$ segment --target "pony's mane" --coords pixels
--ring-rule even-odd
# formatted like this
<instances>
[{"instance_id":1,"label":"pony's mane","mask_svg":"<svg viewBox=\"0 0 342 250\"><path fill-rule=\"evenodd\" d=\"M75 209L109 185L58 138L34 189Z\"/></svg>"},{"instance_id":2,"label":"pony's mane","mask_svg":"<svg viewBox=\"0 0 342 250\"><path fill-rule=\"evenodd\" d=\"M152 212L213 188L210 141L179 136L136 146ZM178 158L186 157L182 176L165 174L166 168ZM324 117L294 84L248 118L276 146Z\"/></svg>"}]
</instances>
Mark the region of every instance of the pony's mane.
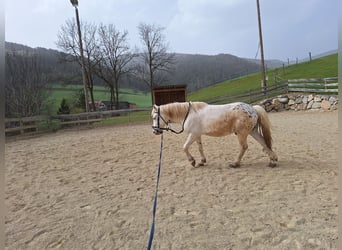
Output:
<instances>
[{"instance_id":1,"label":"pony's mane","mask_svg":"<svg viewBox=\"0 0 342 250\"><path fill-rule=\"evenodd\" d=\"M176 102L168 104L167 104L160 106L161 108L162 113L172 121L176 121L180 119L184 119L184 117L188 111L189 107L189 103L187 102ZM191 106L190 110L196 112L201 109L208 105L207 103L203 102L191 102Z\"/></svg>"}]
</instances>

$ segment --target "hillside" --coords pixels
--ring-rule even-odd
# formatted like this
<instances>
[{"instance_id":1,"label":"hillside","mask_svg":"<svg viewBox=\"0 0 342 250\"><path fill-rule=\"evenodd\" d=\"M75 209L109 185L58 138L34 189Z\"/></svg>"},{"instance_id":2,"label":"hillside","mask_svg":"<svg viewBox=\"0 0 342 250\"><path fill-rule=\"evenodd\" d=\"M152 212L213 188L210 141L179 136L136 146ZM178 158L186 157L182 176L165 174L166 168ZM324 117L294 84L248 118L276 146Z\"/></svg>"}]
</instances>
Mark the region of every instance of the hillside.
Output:
<instances>
[{"instance_id":1,"label":"hillside","mask_svg":"<svg viewBox=\"0 0 342 250\"><path fill-rule=\"evenodd\" d=\"M214 84L215 83L260 71L260 60L255 60L243 58L228 54L209 55L189 54L175 54L175 64L171 73L165 77L162 85L187 84L188 93ZM78 84L82 83L80 66L75 63L62 63L61 59L65 54L56 50L41 48L33 48L20 44L5 42L5 46L6 52L13 52L19 56L32 55L37 54L42 65L43 74L47 77L48 84ZM121 87L148 91L148 86L136 79L132 77L122 79ZM281 65L282 61L270 60L265 64L274 65ZM95 78L95 85L103 86L105 84L99 79Z\"/></svg>"},{"instance_id":2,"label":"hillside","mask_svg":"<svg viewBox=\"0 0 342 250\"><path fill-rule=\"evenodd\" d=\"M37 56L39 65L40 65L42 71L41 73L46 76L47 84L53 84L57 83L64 84L78 84L82 82L81 74L81 70L79 65L75 63L61 63L61 59L65 54L59 51L55 50L42 48L40 47L36 48L32 48L24 45L15 43L5 42L6 57L8 56L13 58L16 56L18 57Z\"/></svg>"},{"instance_id":3,"label":"hillside","mask_svg":"<svg viewBox=\"0 0 342 250\"><path fill-rule=\"evenodd\" d=\"M187 84L187 91L192 92L212 85L222 81L232 79L260 71L260 60L253 61L228 54L208 55L203 55L197 54L193 55L187 54L176 54L176 61L173 73L169 78L169 83L176 84Z\"/></svg>"},{"instance_id":4,"label":"hillside","mask_svg":"<svg viewBox=\"0 0 342 250\"><path fill-rule=\"evenodd\" d=\"M338 56L336 52L335 54L330 55L315 59L310 62L309 61L284 67L274 69L267 71L268 80L267 84L270 85L274 84L274 78L276 74L279 79L287 79L310 78L317 78L334 77L338 76ZM261 83L261 73L255 73L249 75L231 80L225 81L192 93L188 95L188 100L195 101L208 99L239 92L246 91L260 87Z\"/></svg>"}]
</instances>

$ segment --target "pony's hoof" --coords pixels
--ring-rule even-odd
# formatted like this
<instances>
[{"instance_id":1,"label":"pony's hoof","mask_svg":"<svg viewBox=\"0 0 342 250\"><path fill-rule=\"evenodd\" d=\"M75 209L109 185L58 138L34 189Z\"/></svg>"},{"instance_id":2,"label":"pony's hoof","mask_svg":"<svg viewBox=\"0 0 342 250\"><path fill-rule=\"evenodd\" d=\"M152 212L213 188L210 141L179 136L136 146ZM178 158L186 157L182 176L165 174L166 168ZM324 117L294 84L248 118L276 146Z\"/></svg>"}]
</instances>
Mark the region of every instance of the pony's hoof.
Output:
<instances>
[{"instance_id":1,"label":"pony's hoof","mask_svg":"<svg viewBox=\"0 0 342 250\"><path fill-rule=\"evenodd\" d=\"M234 168L239 168L240 166L240 164L238 163L231 163L230 162L229 167Z\"/></svg>"},{"instance_id":2,"label":"pony's hoof","mask_svg":"<svg viewBox=\"0 0 342 250\"><path fill-rule=\"evenodd\" d=\"M191 164L193 167L196 167L196 162L197 161L193 160L192 159Z\"/></svg>"},{"instance_id":3,"label":"pony's hoof","mask_svg":"<svg viewBox=\"0 0 342 250\"><path fill-rule=\"evenodd\" d=\"M273 162L273 161L269 163L268 166L272 168L276 167L277 166L277 162Z\"/></svg>"},{"instance_id":4,"label":"pony's hoof","mask_svg":"<svg viewBox=\"0 0 342 250\"><path fill-rule=\"evenodd\" d=\"M198 163L195 167L197 168L205 165L203 164L205 163L202 162Z\"/></svg>"}]
</instances>

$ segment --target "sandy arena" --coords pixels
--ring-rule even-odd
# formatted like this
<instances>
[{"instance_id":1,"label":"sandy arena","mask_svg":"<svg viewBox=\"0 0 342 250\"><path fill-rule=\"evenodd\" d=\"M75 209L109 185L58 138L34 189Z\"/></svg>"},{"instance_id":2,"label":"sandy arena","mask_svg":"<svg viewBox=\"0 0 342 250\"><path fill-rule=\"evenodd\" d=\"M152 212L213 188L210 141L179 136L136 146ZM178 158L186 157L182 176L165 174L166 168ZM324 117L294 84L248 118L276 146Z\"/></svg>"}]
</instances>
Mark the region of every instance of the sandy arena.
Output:
<instances>
[{"instance_id":1,"label":"sandy arena","mask_svg":"<svg viewBox=\"0 0 342 250\"><path fill-rule=\"evenodd\" d=\"M261 146L250 137L248 149L243 159L241 168L235 169L227 167L235 159L239 149L235 135L219 138L203 137L204 150L208 163L203 167L193 169L181 149L187 135L164 134L164 147L153 249L263 249L337 249L337 191L337 124L338 112L309 111L303 112L290 111L268 114L273 127L274 149L279 158L279 166L275 168L266 167L270 159L261 151ZM60 131L27 139L11 139L5 144L6 174L5 203L7 207L6 224L6 249L106 249L146 249L150 231L160 145L160 136L153 135L150 124L103 127L90 129ZM190 150L199 161L198 147L194 144Z\"/></svg>"}]
</instances>

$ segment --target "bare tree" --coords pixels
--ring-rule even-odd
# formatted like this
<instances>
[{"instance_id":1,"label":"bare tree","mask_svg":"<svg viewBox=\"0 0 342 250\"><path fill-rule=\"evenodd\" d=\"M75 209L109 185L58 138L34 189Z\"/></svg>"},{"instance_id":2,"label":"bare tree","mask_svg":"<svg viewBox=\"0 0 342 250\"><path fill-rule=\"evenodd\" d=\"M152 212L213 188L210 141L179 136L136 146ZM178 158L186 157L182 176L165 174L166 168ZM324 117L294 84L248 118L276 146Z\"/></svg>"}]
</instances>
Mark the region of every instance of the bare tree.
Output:
<instances>
[{"instance_id":1,"label":"bare tree","mask_svg":"<svg viewBox=\"0 0 342 250\"><path fill-rule=\"evenodd\" d=\"M96 40L97 26L93 24L85 23L81 22L80 26L81 26L83 36L82 37L83 50L85 54L84 63L84 68L86 76L86 82L87 88L90 94L92 106L93 110L95 110L95 104L93 91L94 81L94 73L98 63L97 58L96 52L97 42ZM59 32L57 36L57 40L56 45L64 52L70 55L62 60L69 61L77 61L82 67L82 58L80 52L78 37L77 28L76 24L74 20L67 20L65 24L61 26L61 30Z\"/></svg>"},{"instance_id":2,"label":"bare tree","mask_svg":"<svg viewBox=\"0 0 342 250\"><path fill-rule=\"evenodd\" d=\"M17 117L15 116L27 117L41 114L43 105L46 98L46 94L45 90L46 80L42 72L42 65L39 57L37 54L33 54L27 51L17 52L11 51L13 52L6 52L6 62L5 71L6 75L5 94L5 109L6 117Z\"/></svg>"},{"instance_id":3,"label":"bare tree","mask_svg":"<svg viewBox=\"0 0 342 250\"><path fill-rule=\"evenodd\" d=\"M115 103L116 109L120 108L119 107L119 86L120 80L122 76L129 73L132 69L130 63L135 56L131 51L127 41L128 31L121 32L116 29L114 25L110 24L108 25L100 24L98 31L99 39L98 55L97 61L99 62L96 72L97 76L104 80L107 84L110 90L111 96L111 109Z\"/></svg>"},{"instance_id":4,"label":"bare tree","mask_svg":"<svg viewBox=\"0 0 342 250\"><path fill-rule=\"evenodd\" d=\"M143 65L138 66L138 71L143 81L149 86L151 92L152 106L154 103L153 93L153 89L157 84L157 74L160 72L170 72L171 68L175 62L175 54L167 52L168 46L166 42L163 33L164 28L158 26L141 23L138 27L140 38L142 42L143 46L143 50L141 55L143 60Z\"/></svg>"}]
</instances>

